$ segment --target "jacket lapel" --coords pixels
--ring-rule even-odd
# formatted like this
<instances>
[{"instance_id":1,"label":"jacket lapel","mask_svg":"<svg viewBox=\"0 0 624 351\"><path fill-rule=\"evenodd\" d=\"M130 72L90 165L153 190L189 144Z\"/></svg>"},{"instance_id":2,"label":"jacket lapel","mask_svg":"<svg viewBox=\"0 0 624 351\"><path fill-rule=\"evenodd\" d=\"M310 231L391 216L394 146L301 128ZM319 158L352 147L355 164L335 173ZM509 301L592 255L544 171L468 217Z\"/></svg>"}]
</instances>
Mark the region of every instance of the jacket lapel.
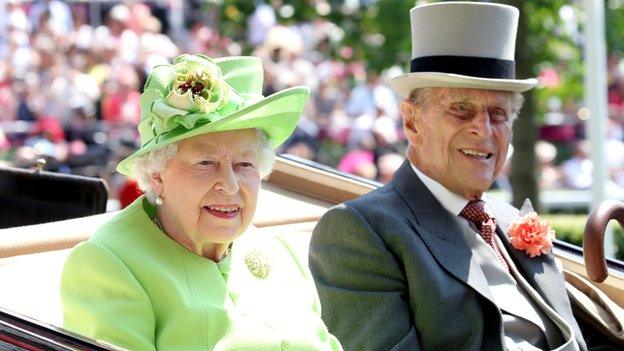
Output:
<instances>
[{"instance_id":1,"label":"jacket lapel","mask_svg":"<svg viewBox=\"0 0 624 351\"><path fill-rule=\"evenodd\" d=\"M507 234L507 229L514 217L518 215L517 211L512 212L503 210L492 205L492 210L495 212L498 224L497 233L510 257L514 262L520 272L527 281L546 301L551 306L553 306L556 311L562 296L568 296L561 276L562 273L558 269L552 254L546 254L538 256L532 258L523 251L515 249L511 244Z\"/></svg>"},{"instance_id":2,"label":"jacket lapel","mask_svg":"<svg viewBox=\"0 0 624 351\"><path fill-rule=\"evenodd\" d=\"M411 215L406 218L409 225L422 240L438 263L451 275L463 282L475 290L481 295L494 303L485 277L476 259L465 242L461 235L461 230L453 217L439 202L416 175L409 162L405 161L395 175L393 184L398 195L407 205L411 211Z\"/></svg>"}]
</instances>

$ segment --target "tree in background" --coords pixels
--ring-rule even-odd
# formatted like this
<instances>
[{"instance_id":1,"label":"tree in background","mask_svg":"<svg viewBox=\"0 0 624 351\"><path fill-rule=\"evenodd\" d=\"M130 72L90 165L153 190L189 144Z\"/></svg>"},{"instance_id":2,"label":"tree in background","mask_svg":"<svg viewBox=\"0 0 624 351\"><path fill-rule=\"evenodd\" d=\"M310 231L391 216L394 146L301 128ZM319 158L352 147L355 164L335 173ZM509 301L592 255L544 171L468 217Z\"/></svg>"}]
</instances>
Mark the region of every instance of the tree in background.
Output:
<instances>
[{"instance_id":1,"label":"tree in background","mask_svg":"<svg viewBox=\"0 0 624 351\"><path fill-rule=\"evenodd\" d=\"M608 52L615 53L622 53L624 50L624 42L623 38L624 32L624 1L620 0L606 0L605 18L605 22L607 45Z\"/></svg>"}]
</instances>

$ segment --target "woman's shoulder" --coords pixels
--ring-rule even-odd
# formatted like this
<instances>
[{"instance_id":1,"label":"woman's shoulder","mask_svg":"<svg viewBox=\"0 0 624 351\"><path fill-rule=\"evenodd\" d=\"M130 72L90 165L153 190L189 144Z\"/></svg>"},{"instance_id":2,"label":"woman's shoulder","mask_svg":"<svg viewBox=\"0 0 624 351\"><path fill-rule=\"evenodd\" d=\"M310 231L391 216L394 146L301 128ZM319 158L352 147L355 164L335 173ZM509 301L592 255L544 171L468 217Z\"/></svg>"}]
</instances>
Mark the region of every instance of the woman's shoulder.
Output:
<instances>
[{"instance_id":1,"label":"woman's shoulder","mask_svg":"<svg viewBox=\"0 0 624 351\"><path fill-rule=\"evenodd\" d=\"M96 268L101 271L106 266L123 266L123 264L115 254L107 248L99 243L91 241L87 241L77 244L69 254L65 262L64 267L65 274L69 271L81 271Z\"/></svg>"},{"instance_id":2,"label":"woman's shoulder","mask_svg":"<svg viewBox=\"0 0 624 351\"><path fill-rule=\"evenodd\" d=\"M155 228L144 208L143 202L143 197L141 197L102 225L100 228L98 228L89 241L96 242L108 247L109 245L118 241L129 242L130 237L143 235L148 233Z\"/></svg>"},{"instance_id":3,"label":"woman's shoulder","mask_svg":"<svg viewBox=\"0 0 624 351\"><path fill-rule=\"evenodd\" d=\"M143 206L142 201L139 199L105 223L86 241L76 246L71 255L78 255L82 252L96 250L104 252L113 259L133 270L149 260L171 258L177 246L166 241L171 241L161 233L153 223ZM89 255L85 254L84 259L89 261Z\"/></svg>"}]
</instances>

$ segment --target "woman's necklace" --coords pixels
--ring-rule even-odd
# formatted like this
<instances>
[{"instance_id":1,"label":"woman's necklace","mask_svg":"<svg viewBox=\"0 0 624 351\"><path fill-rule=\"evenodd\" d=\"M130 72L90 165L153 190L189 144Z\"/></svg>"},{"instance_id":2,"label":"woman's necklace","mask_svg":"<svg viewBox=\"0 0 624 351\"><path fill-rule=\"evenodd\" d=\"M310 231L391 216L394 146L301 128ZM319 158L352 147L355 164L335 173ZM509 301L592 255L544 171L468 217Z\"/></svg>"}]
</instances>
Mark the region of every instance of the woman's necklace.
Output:
<instances>
[{"instance_id":1,"label":"woman's necklace","mask_svg":"<svg viewBox=\"0 0 624 351\"><path fill-rule=\"evenodd\" d=\"M168 236L169 236L164 229L160 220L158 216L156 215L152 218L152 222L164 233ZM223 254L221 259L223 259L229 255L231 250L232 244L231 242L229 246L228 246Z\"/></svg>"},{"instance_id":2,"label":"woman's necklace","mask_svg":"<svg viewBox=\"0 0 624 351\"><path fill-rule=\"evenodd\" d=\"M153 223L164 233L166 234L166 233L162 225L158 216L157 215L152 218Z\"/></svg>"}]
</instances>

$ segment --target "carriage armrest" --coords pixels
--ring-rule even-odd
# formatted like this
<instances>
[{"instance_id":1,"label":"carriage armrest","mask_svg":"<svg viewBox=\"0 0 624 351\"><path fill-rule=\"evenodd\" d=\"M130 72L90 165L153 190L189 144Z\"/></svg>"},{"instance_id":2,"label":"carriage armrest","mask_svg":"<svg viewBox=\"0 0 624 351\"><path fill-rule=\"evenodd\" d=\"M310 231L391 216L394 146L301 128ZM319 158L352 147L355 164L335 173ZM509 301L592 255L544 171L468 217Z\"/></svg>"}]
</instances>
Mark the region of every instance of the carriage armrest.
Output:
<instances>
[{"instance_id":1,"label":"carriage armrest","mask_svg":"<svg viewBox=\"0 0 624 351\"><path fill-rule=\"evenodd\" d=\"M0 258L64 249L73 247L78 243L89 238L101 225L114 216L116 212L102 214L67 220L5 229L0 229Z\"/></svg>"}]
</instances>

